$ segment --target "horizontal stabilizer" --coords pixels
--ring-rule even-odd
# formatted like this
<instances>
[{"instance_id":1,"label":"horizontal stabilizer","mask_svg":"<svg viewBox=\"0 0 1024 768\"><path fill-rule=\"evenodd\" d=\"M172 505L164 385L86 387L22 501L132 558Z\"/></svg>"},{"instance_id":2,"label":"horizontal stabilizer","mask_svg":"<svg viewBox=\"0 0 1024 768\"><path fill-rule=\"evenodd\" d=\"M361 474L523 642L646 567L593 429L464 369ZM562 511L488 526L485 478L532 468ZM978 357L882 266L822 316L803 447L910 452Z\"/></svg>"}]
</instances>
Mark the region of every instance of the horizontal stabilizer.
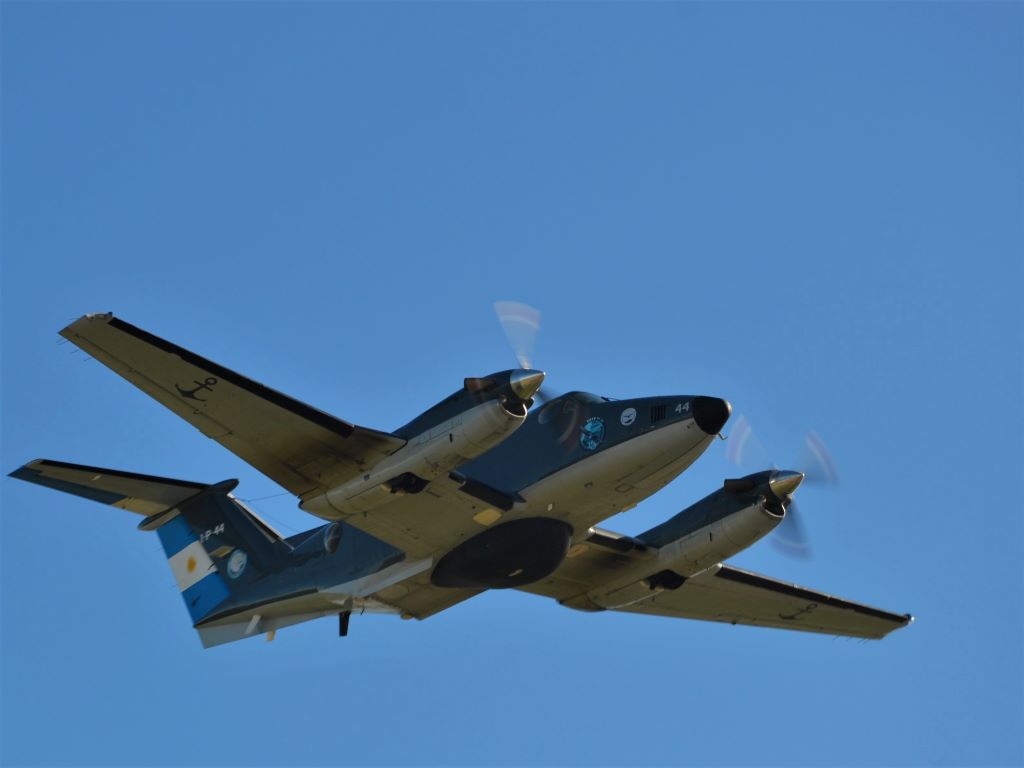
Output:
<instances>
[{"instance_id":1,"label":"horizontal stabilizer","mask_svg":"<svg viewBox=\"0 0 1024 768\"><path fill-rule=\"evenodd\" d=\"M11 477L47 487L120 508L147 517L158 514L175 506L208 488L207 484L127 472L44 459L37 459L10 473Z\"/></svg>"}]
</instances>

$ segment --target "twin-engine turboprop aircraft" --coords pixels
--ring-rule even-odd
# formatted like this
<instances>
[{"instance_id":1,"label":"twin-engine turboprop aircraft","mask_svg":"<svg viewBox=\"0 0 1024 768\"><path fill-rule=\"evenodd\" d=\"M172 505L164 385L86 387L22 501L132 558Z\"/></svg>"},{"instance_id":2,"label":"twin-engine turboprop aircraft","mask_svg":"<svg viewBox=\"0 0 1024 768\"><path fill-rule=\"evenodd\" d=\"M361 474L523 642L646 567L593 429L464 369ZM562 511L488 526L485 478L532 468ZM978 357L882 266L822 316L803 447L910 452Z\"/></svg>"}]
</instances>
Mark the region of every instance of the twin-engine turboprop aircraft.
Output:
<instances>
[{"instance_id":1,"label":"twin-engine turboprop aircraft","mask_svg":"<svg viewBox=\"0 0 1024 768\"><path fill-rule=\"evenodd\" d=\"M392 434L356 426L277 392L108 314L85 315L60 334L297 496L302 509L327 521L320 527L285 539L231 493L238 481L203 484L49 460L34 460L10 474L14 477L101 502L141 515L140 530L157 532L202 644L207 648L327 615L338 615L343 636L353 613L378 612L423 619L489 589L514 588L557 599L562 605L588 611L614 610L875 638L908 624L913 618L880 610L734 568L722 562L766 535L781 522L804 476L797 471L771 470L725 481L723 487L651 530L632 538L595 527L602 520L630 508L674 479L702 454L730 417L730 403L712 396L676 396L615 400L578 391L557 397L531 410L545 374L527 366L465 381L463 387Z\"/></svg>"}]
</instances>

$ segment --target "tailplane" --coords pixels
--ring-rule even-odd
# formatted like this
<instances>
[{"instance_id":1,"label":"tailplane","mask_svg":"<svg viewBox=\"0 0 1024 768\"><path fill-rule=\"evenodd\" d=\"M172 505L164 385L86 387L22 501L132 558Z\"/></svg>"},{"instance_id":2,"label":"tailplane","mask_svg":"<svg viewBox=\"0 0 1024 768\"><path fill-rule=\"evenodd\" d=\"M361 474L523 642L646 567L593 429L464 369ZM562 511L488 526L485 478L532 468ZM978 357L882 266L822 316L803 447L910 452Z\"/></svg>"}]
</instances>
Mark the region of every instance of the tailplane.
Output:
<instances>
[{"instance_id":1,"label":"tailplane","mask_svg":"<svg viewBox=\"0 0 1024 768\"><path fill-rule=\"evenodd\" d=\"M402 551L344 522L330 523L286 540L231 494L238 481L230 480L211 485L48 460L35 460L12 472L10 476L123 509L141 516L138 528L157 533L194 627L205 648L264 634L270 639L278 629L324 616L340 616L340 633L345 634L351 613L400 613L398 607L379 599L376 593L426 571L432 564L430 557L407 562Z\"/></svg>"},{"instance_id":2,"label":"tailplane","mask_svg":"<svg viewBox=\"0 0 1024 768\"><path fill-rule=\"evenodd\" d=\"M42 459L31 462L11 473L12 477L111 505L143 516L138 527L142 530L156 530L194 626L233 596L237 596L262 575L280 568L291 549L279 534L231 495L238 482L231 480L211 485Z\"/></svg>"}]
</instances>

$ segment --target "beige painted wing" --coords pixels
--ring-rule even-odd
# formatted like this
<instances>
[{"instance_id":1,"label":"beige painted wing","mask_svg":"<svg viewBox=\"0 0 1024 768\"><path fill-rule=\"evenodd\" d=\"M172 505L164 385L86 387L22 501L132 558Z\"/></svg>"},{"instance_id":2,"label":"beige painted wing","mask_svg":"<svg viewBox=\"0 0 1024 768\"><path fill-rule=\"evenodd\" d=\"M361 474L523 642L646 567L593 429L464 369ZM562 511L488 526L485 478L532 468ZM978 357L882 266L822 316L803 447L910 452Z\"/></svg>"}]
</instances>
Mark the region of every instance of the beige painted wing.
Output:
<instances>
[{"instance_id":1,"label":"beige painted wing","mask_svg":"<svg viewBox=\"0 0 1024 768\"><path fill-rule=\"evenodd\" d=\"M637 601L613 609L624 612L787 629L880 640L891 631L907 626L913 619L909 614L896 614L727 565L686 580L676 588L650 589L648 597L641 588L633 595ZM614 581L619 570L634 567L640 560L651 562L650 573L638 578L640 585L645 585L643 578L652 576L664 566L657 566L653 550L629 537L596 529L588 541L570 551L570 556L550 578L524 588L528 592L546 596L578 606L588 604L586 594L601 591L601 585Z\"/></svg>"},{"instance_id":2,"label":"beige painted wing","mask_svg":"<svg viewBox=\"0 0 1024 768\"><path fill-rule=\"evenodd\" d=\"M391 434L353 425L254 381L108 314L96 314L83 317L61 330L62 335L242 459L299 497L328 489L355 476L401 448L406 441Z\"/></svg>"}]
</instances>

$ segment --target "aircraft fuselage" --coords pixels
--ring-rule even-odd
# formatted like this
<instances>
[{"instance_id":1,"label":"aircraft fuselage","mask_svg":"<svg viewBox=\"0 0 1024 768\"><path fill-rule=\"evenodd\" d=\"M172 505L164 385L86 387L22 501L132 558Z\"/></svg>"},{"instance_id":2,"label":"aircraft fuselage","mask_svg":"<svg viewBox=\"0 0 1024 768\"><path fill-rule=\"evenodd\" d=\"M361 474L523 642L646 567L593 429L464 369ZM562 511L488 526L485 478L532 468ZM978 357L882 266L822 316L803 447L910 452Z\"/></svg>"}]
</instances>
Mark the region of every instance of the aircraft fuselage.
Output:
<instances>
[{"instance_id":1,"label":"aircraft fuselage","mask_svg":"<svg viewBox=\"0 0 1024 768\"><path fill-rule=\"evenodd\" d=\"M574 540L584 537L591 525L632 507L661 488L691 465L710 444L729 416L729 403L714 398L683 396L613 400L580 393L571 393L550 402L530 414L525 424L502 443L458 470L461 477L510 494L518 487L518 502L498 518L495 525L456 546L440 560L431 581L438 586L501 588L522 586L552 573L561 563Z\"/></svg>"}]
</instances>

